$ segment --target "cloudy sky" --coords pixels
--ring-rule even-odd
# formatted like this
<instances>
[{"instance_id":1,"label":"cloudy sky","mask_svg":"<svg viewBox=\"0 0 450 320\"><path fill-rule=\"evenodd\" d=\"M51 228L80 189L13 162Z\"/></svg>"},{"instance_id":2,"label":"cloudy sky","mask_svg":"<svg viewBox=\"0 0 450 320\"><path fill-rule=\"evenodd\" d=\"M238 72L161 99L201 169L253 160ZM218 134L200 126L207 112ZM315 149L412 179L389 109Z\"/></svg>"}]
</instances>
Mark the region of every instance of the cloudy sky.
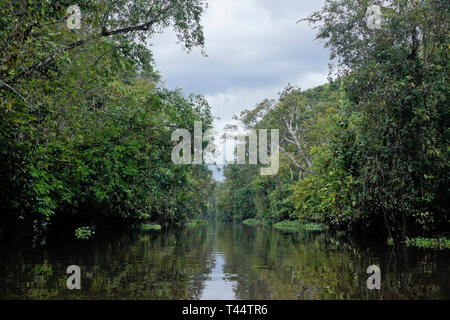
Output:
<instances>
[{"instance_id":1,"label":"cloudy sky","mask_svg":"<svg viewBox=\"0 0 450 320\"><path fill-rule=\"evenodd\" d=\"M152 43L156 66L168 88L182 88L184 92L204 95L210 104L214 115L221 118L214 123L216 130L222 131L224 125L231 122L232 116L245 109L250 109L265 98L277 98L278 94L288 83L298 85L304 90L325 83L327 79L329 58L328 52L319 41L315 40L315 31L305 22L295 24L298 20L305 17L310 13L321 8L324 0L208 0L209 6L203 19L203 23L206 40L205 50L207 57L201 55L200 49L196 49L188 53L181 48L173 32L168 31L154 38Z\"/></svg>"}]
</instances>

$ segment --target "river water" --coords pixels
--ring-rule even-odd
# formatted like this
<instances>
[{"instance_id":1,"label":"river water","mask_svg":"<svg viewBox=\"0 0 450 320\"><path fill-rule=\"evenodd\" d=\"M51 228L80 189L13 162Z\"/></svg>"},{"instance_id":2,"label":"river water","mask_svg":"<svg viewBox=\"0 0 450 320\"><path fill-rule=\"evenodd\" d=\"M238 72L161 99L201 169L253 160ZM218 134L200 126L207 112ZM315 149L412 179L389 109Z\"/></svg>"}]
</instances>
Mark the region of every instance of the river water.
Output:
<instances>
[{"instance_id":1,"label":"river water","mask_svg":"<svg viewBox=\"0 0 450 320\"><path fill-rule=\"evenodd\" d=\"M120 235L114 239L94 240L84 243L67 243L39 248L24 248L0 247L0 299L264 299L450 299L449 266L449 252L410 248L398 254L388 246L358 245L338 240L327 232L281 231L268 227L256 227L237 224L213 223L208 225L164 232L151 231ZM67 275L66 270L69 265L78 265L81 270L81 290L69 290L66 285ZM367 269L368 265L378 265L381 270L381 290L371 290L367 288Z\"/></svg>"}]
</instances>

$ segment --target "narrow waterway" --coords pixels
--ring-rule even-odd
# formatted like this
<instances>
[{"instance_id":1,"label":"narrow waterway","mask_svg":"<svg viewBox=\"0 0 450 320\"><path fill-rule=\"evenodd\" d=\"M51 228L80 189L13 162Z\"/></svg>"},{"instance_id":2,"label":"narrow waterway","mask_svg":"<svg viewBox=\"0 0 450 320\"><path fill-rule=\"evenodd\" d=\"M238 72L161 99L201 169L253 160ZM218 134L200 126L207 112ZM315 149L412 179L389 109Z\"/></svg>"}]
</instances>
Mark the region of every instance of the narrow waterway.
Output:
<instances>
[{"instance_id":1,"label":"narrow waterway","mask_svg":"<svg viewBox=\"0 0 450 320\"><path fill-rule=\"evenodd\" d=\"M449 254L445 251L437 251L411 248L399 255L387 246L376 247L339 241L328 233L301 231L291 232L281 231L266 227L254 227L235 224L213 223L209 225L164 232L158 231L140 232L118 236L114 239L95 240L90 242L52 245L45 248L16 248L0 246L0 299L427 299L450 299L449 266ZM81 290L69 290L66 286L67 275L66 270L69 265L78 265L81 270ZM376 264L381 268L381 290L369 290L366 283L369 276L366 272L367 266Z\"/></svg>"}]
</instances>

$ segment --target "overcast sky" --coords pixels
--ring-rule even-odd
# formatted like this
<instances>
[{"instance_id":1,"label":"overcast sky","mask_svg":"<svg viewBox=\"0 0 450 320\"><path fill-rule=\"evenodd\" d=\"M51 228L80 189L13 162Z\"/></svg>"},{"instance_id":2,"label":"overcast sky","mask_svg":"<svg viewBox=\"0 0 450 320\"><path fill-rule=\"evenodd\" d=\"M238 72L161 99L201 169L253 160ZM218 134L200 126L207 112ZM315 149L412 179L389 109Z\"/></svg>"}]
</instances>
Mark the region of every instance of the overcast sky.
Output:
<instances>
[{"instance_id":1,"label":"overcast sky","mask_svg":"<svg viewBox=\"0 0 450 320\"><path fill-rule=\"evenodd\" d=\"M329 54L315 37L315 32L305 21L296 25L297 21L323 6L324 0L210 0L202 22L206 39L205 49L207 57L201 55L200 49L195 49L189 54L180 47L173 32L168 31L154 38L152 42L156 67L160 72L167 88L182 88L186 94L192 93L205 95L215 116L221 118L213 123L217 130L222 131L224 125L231 122L231 118L242 110L252 108L265 98L277 98L279 92L289 83L298 85L304 90L327 82Z\"/></svg>"}]
</instances>

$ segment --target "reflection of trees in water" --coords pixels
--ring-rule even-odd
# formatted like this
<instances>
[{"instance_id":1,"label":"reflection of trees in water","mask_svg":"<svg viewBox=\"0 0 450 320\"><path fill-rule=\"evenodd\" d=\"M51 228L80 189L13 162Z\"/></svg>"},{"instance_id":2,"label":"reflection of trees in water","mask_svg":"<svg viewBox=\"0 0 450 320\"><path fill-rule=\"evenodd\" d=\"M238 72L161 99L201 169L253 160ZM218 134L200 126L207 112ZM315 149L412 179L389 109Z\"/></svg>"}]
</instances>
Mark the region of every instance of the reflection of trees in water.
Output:
<instances>
[{"instance_id":1,"label":"reflection of trees in water","mask_svg":"<svg viewBox=\"0 0 450 320\"><path fill-rule=\"evenodd\" d=\"M234 284L235 296L240 299L374 299L450 298L448 252L415 249L399 250L358 245L341 240L326 233L302 232L284 232L267 228L248 227L240 225L218 224L165 233L153 231L132 236L119 236L113 240L67 245L45 249L24 250L0 249L2 260L0 264L0 298L33 299L199 299L204 289L204 285L214 267L215 262L211 253L219 249L224 253L225 262L223 271ZM366 269L371 263L380 265L382 273L382 292L368 290L366 286ZM82 291L66 289L66 267L71 264L80 265L82 272Z\"/></svg>"},{"instance_id":2,"label":"reflection of trees in water","mask_svg":"<svg viewBox=\"0 0 450 320\"><path fill-rule=\"evenodd\" d=\"M422 252L414 255L415 267L408 269L398 263L400 258L399 253L386 251L386 249L375 251L358 247L348 242L336 240L327 233L301 232L288 233L266 228L239 226L223 226L219 237L226 256L225 271L236 275L234 279L237 283L235 288L236 296L241 299L361 299L437 298L448 297L448 283L445 279L449 271L435 265L439 262L448 265L447 260L431 252ZM379 264L382 271L382 291L368 290L366 286L367 275L366 270L370 264Z\"/></svg>"},{"instance_id":3,"label":"reflection of trees in water","mask_svg":"<svg viewBox=\"0 0 450 320\"><path fill-rule=\"evenodd\" d=\"M384 262L387 272L383 281L385 288L384 293L386 299L424 299L426 298L435 299L450 298L450 284L448 279L449 267L448 252L411 248L392 248L390 250L385 251Z\"/></svg>"},{"instance_id":4,"label":"reflection of trees in water","mask_svg":"<svg viewBox=\"0 0 450 320\"><path fill-rule=\"evenodd\" d=\"M62 250L55 249L27 251L13 253L9 262L0 266L0 285L2 289L1 298L32 299L145 299L195 299L200 296L206 276L211 270L211 263L208 263L209 243L206 233L188 229L170 233L151 232L134 237L123 236L111 242L93 243L79 247L66 247ZM71 291L66 288L66 267L71 264L79 265L82 271L82 290Z\"/></svg>"}]
</instances>

